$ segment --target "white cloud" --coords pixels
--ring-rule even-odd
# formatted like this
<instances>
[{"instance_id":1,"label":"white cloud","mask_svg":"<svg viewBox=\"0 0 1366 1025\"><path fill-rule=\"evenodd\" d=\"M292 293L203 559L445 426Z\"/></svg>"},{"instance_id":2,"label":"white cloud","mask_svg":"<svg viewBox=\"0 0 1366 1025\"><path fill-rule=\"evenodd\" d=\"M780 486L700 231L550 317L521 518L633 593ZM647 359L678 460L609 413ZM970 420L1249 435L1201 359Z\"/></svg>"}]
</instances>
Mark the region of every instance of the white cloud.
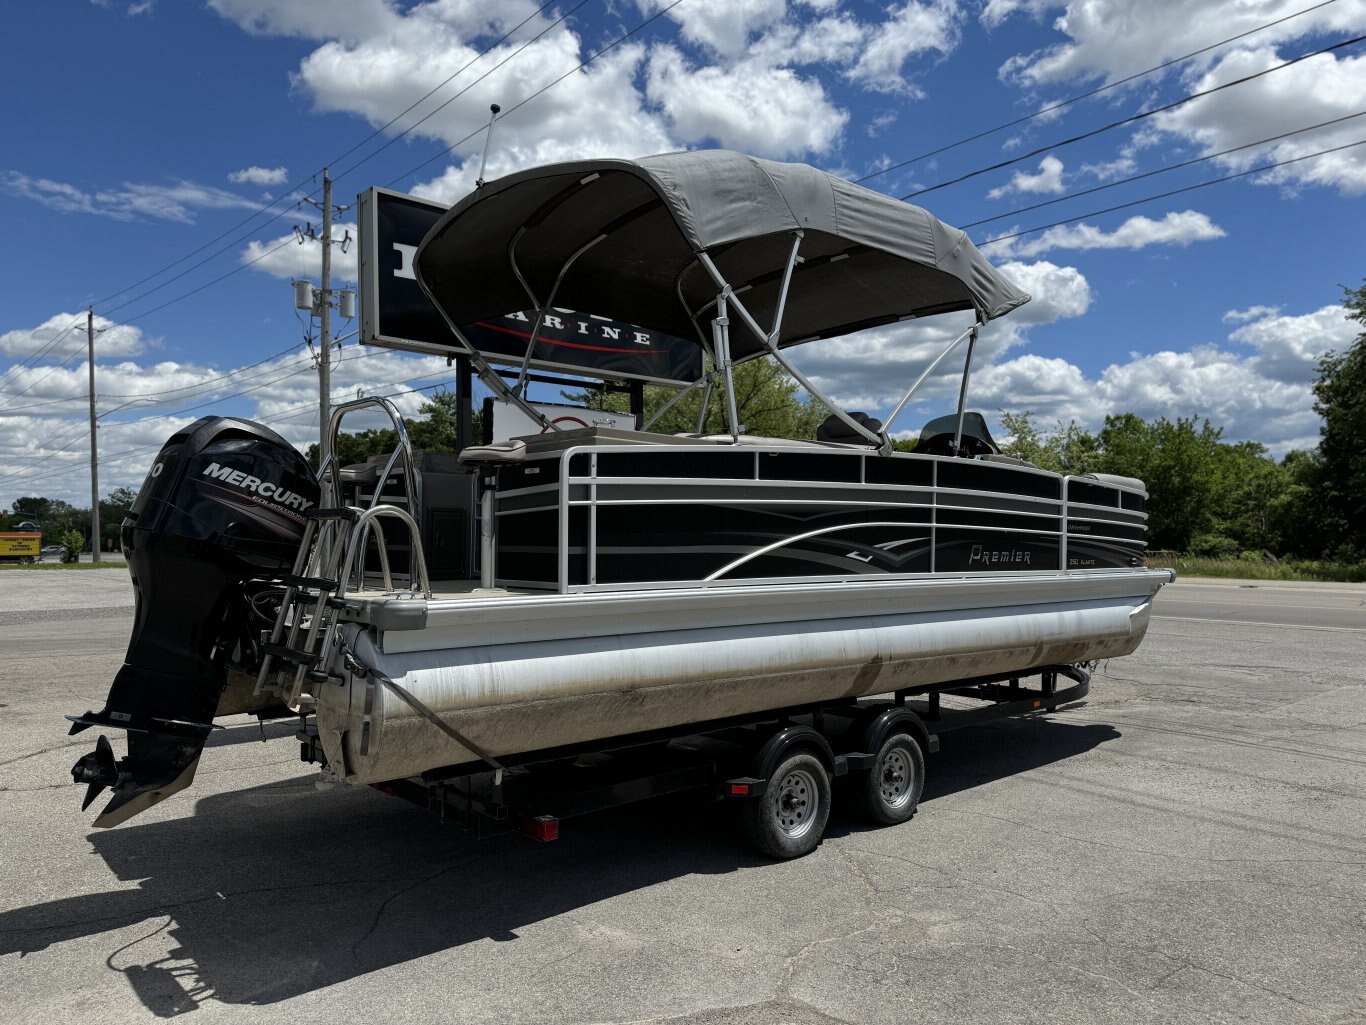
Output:
<instances>
[{"instance_id":1,"label":"white cloud","mask_svg":"<svg viewBox=\"0 0 1366 1025\"><path fill-rule=\"evenodd\" d=\"M959 39L958 24L959 11L956 0L933 0L929 4L909 0L899 8L889 8L890 19L880 25L872 27L862 56L849 74L853 80L874 89L920 95L920 91L905 80L902 73L907 60L916 55L934 52L944 55L955 50Z\"/></svg>"},{"instance_id":2,"label":"white cloud","mask_svg":"<svg viewBox=\"0 0 1366 1025\"><path fill-rule=\"evenodd\" d=\"M1284 133L1354 115L1366 107L1366 57L1323 55L1185 105L1153 118L1157 129L1196 144L1202 154L1212 154ZM1366 193L1366 147L1359 147L1283 166L1249 180L1261 184L1331 186L1350 196ZM1244 170L1267 163L1288 161L1361 140L1363 120L1359 118L1262 146L1253 147L1217 158L1216 163L1230 170ZM1203 91L1281 63L1285 57L1268 48L1235 52L1220 61L1205 74L1190 83L1192 91Z\"/></svg>"},{"instance_id":3,"label":"white cloud","mask_svg":"<svg viewBox=\"0 0 1366 1025\"><path fill-rule=\"evenodd\" d=\"M663 109L675 134L692 144L713 138L725 147L770 157L789 157L809 153L825 153L834 146L848 119L848 113L833 106L816 80L803 79L790 69L741 64L728 69L712 66L692 69L677 48L660 47L651 56L647 78L647 95Z\"/></svg>"},{"instance_id":4,"label":"white cloud","mask_svg":"<svg viewBox=\"0 0 1366 1025\"><path fill-rule=\"evenodd\" d=\"M246 168L232 172L228 176L229 181L235 184L248 183L264 186L274 186L283 185L287 179L287 171L286 167L266 168L253 165Z\"/></svg>"},{"instance_id":5,"label":"white cloud","mask_svg":"<svg viewBox=\"0 0 1366 1025\"><path fill-rule=\"evenodd\" d=\"M1019 171L1015 172L1008 184L991 190L988 194L988 198L996 200L1012 193L1045 194L1058 194L1064 191L1062 179L1064 167L1063 162L1051 154L1040 160L1039 171L1035 174Z\"/></svg>"},{"instance_id":6,"label":"white cloud","mask_svg":"<svg viewBox=\"0 0 1366 1025\"><path fill-rule=\"evenodd\" d=\"M127 361L98 364L101 490L140 486L155 453L172 433L205 413L219 412L261 420L302 449L317 438L317 374L300 340L297 350L257 367L222 368L165 361L151 365ZM0 414L0 507L6 507L18 496L40 494L88 506L88 430L85 367L59 369L32 394L20 397L28 407L18 413ZM443 359L349 345L336 356L332 372L332 401L354 398L358 387L367 394L388 395L405 416L415 415L435 384L453 388L453 374ZM347 422L347 430L380 425L359 416Z\"/></svg>"},{"instance_id":7,"label":"white cloud","mask_svg":"<svg viewBox=\"0 0 1366 1025\"><path fill-rule=\"evenodd\" d=\"M1330 350L1343 350L1356 339L1357 325L1346 318L1342 305L1329 305L1311 313L1300 315L1280 315L1278 308L1261 306L1232 315L1234 319L1248 321L1229 335L1230 340L1253 347L1259 353L1251 362L1260 372L1276 380L1304 384L1316 380L1318 359Z\"/></svg>"},{"instance_id":8,"label":"white cloud","mask_svg":"<svg viewBox=\"0 0 1366 1025\"><path fill-rule=\"evenodd\" d=\"M1061 319L1082 316L1090 308L1092 297L1088 280L1074 267L1062 267L1046 261L1029 263L1014 261L998 265L1000 273L1019 288L1030 294L1032 299L1006 320L1006 324L1046 324Z\"/></svg>"},{"instance_id":9,"label":"white cloud","mask_svg":"<svg viewBox=\"0 0 1366 1025\"><path fill-rule=\"evenodd\" d=\"M218 188L181 180L165 184L126 183L120 188L89 191L71 184L43 178L34 178L16 171L0 172L0 189L13 195L32 200L64 213L82 213L99 215L125 221L145 217L192 224L195 209L257 209L259 202Z\"/></svg>"},{"instance_id":10,"label":"white cloud","mask_svg":"<svg viewBox=\"0 0 1366 1025\"><path fill-rule=\"evenodd\" d=\"M981 21L992 30L1016 12L1022 12L1036 19L1040 18L1049 9L1058 5L1056 0L988 0L981 14Z\"/></svg>"},{"instance_id":11,"label":"white cloud","mask_svg":"<svg viewBox=\"0 0 1366 1025\"><path fill-rule=\"evenodd\" d=\"M252 240L240 254L242 264L249 265L255 270L286 280L306 278L315 282L320 281L321 267L321 245L318 240L305 237L301 243L298 236L290 234L266 241ZM358 280L357 257L357 225L344 223L333 225L332 237L338 244L349 236L350 240L344 252L340 245L334 246L332 252L332 273L334 286L341 281L354 281Z\"/></svg>"},{"instance_id":12,"label":"white cloud","mask_svg":"<svg viewBox=\"0 0 1366 1025\"><path fill-rule=\"evenodd\" d=\"M958 314L878 328L789 350L797 365L840 402L871 412L891 408L929 362L973 322L970 314ZM1005 278L1031 294L1031 301L1010 316L988 324L981 333L974 359L975 368L989 367L1006 352L1027 342L1031 329L1065 318L1081 317L1091 306L1090 284L1078 270L1041 261L1036 263L1012 262L998 267ZM956 395L965 350L960 347L922 387L907 417L913 420L916 409L929 411Z\"/></svg>"},{"instance_id":13,"label":"white cloud","mask_svg":"<svg viewBox=\"0 0 1366 1025\"><path fill-rule=\"evenodd\" d=\"M87 318L84 312L59 313L34 328L13 330L0 334L0 353L23 360L45 351L42 363L60 362L75 353L85 353L87 349ZM95 346L99 358L138 354L148 347L148 342L139 327L125 324L117 324L101 316L95 316L92 321L96 334ZM11 391L13 378L6 376L6 390Z\"/></svg>"},{"instance_id":14,"label":"white cloud","mask_svg":"<svg viewBox=\"0 0 1366 1025\"><path fill-rule=\"evenodd\" d=\"M1255 305L1243 310L1232 310L1226 311L1222 318L1225 323L1245 323L1249 321L1262 319L1279 313L1281 307L1276 307L1260 305Z\"/></svg>"},{"instance_id":15,"label":"white cloud","mask_svg":"<svg viewBox=\"0 0 1366 1025\"><path fill-rule=\"evenodd\" d=\"M1062 10L1052 25L1063 38L1058 44L1010 58L1000 69L1000 78L1032 91L1051 86L1076 86L1083 82L1115 82L1238 34L1260 29L1252 36L1126 86L1128 90L1157 88L1164 77L1176 79L1168 97L1201 91L1274 66L1317 45L1359 32L1366 19L1366 0L1339 0L1271 25L1288 13L1284 5L1265 0L1195 4L1185 0L1150 0L1138 17L1130 0L991 0L983 12L983 21L992 28L1019 11L1041 18L1046 11ZM1204 156L1360 111L1366 103L1366 57L1322 55L1153 117L1154 135L1191 142ZM1251 179L1259 183L1327 186L1351 195L1366 193L1366 146L1296 163ZM1351 122L1218 159L1226 169L1243 170L1261 163L1293 159L1359 139L1361 124ZM1085 168L1103 179L1130 171L1134 152L1126 148L1116 160L1095 160Z\"/></svg>"},{"instance_id":16,"label":"white cloud","mask_svg":"<svg viewBox=\"0 0 1366 1025\"><path fill-rule=\"evenodd\" d=\"M668 17L680 26L682 37L689 42L704 47L725 58L737 58L747 50L752 37L783 21L787 6L785 0L688 0L669 11ZM638 0L641 10L651 15L669 6L670 0Z\"/></svg>"},{"instance_id":17,"label":"white cloud","mask_svg":"<svg viewBox=\"0 0 1366 1025\"><path fill-rule=\"evenodd\" d=\"M292 0L282 3L277 0L209 0L209 7L251 34L292 36L310 39L335 38L338 33L354 33L358 36L371 35L386 30L395 19L388 0Z\"/></svg>"},{"instance_id":18,"label":"white cloud","mask_svg":"<svg viewBox=\"0 0 1366 1025\"><path fill-rule=\"evenodd\" d=\"M1152 245L1175 245L1185 247L1193 242L1222 238L1226 233L1203 213L1189 210L1169 213L1159 221L1143 216L1131 217L1112 232L1107 233L1098 227L1084 224L1051 228L1032 239L1008 239L992 246L989 251L995 259L1004 256L1035 256L1058 249L1084 250L1095 249L1118 249L1137 250Z\"/></svg>"},{"instance_id":19,"label":"white cloud","mask_svg":"<svg viewBox=\"0 0 1366 1025\"><path fill-rule=\"evenodd\" d=\"M1115 81L1235 35L1257 29L1291 12L1273 0L1214 3L1192 3L1188 0L1149 0L1138 13L1130 0L1069 0L1051 3L1046 0L991 0L983 11L983 20L992 27L1019 11L1039 18L1049 11L1061 10L1052 25L1065 39L1053 46L1013 59L1003 71L1007 78L1028 86L1070 82L1091 77ZM1366 18L1366 1L1341 0L1257 32L1249 45L1268 46L1314 34L1358 31Z\"/></svg>"},{"instance_id":20,"label":"white cloud","mask_svg":"<svg viewBox=\"0 0 1366 1025\"><path fill-rule=\"evenodd\" d=\"M395 20L389 31L353 44L326 43L304 59L295 78L296 85L312 95L316 109L359 114L378 128L450 75L457 76L394 128L400 131L441 107L410 134L416 161L432 153L433 165L413 172L437 180L419 188L432 192L462 192L472 186L485 143L489 104L499 101L506 109L496 128L486 176L492 178L533 164L597 156L638 156L679 148L659 113L644 109L635 78L646 49L640 45L619 45L581 71L572 73L514 112L507 97L525 97L541 91L589 57L576 34L563 26L552 29L509 60L523 42L502 43L461 73L479 54L441 15L450 15L451 4L418 6ZM432 139L452 148L450 156L419 140ZM459 93L459 100L440 107Z\"/></svg>"}]
</instances>

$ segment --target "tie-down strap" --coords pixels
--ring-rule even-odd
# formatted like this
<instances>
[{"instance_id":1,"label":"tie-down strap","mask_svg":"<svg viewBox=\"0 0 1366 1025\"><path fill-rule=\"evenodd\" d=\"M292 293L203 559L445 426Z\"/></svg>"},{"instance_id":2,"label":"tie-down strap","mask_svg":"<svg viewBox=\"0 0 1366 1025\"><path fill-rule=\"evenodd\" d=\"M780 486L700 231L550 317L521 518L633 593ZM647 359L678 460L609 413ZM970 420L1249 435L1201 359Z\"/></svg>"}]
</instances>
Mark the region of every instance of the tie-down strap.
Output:
<instances>
[{"instance_id":1,"label":"tie-down strap","mask_svg":"<svg viewBox=\"0 0 1366 1025\"><path fill-rule=\"evenodd\" d=\"M403 686L376 669L366 666L347 648L343 647L344 663L353 674L363 677L372 677L396 694L419 714L459 744L496 770L502 771L506 768L495 758L439 717L435 712Z\"/></svg>"}]
</instances>

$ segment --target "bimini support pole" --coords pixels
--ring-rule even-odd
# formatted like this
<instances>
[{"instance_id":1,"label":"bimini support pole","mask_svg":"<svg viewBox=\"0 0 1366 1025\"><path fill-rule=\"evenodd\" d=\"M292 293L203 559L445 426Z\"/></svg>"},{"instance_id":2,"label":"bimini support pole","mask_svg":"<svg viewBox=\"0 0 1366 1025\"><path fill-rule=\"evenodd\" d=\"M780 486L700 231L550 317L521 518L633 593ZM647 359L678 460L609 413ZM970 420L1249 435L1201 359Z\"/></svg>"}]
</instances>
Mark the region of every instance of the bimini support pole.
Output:
<instances>
[{"instance_id":1,"label":"bimini support pole","mask_svg":"<svg viewBox=\"0 0 1366 1025\"><path fill-rule=\"evenodd\" d=\"M713 384L714 372L706 374L706 384L702 393L695 433L701 435L704 430Z\"/></svg>"},{"instance_id":2,"label":"bimini support pole","mask_svg":"<svg viewBox=\"0 0 1366 1025\"><path fill-rule=\"evenodd\" d=\"M891 425L923 383L954 350L967 338L978 330L978 326L974 325L954 339L926 368L906 392L884 422L883 433L885 437L889 437Z\"/></svg>"},{"instance_id":3,"label":"bimini support pole","mask_svg":"<svg viewBox=\"0 0 1366 1025\"><path fill-rule=\"evenodd\" d=\"M708 379L704 377L682 388L673 396L647 421L641 427L641 431L646 431L683 398L701 386Z\"/></svg>"},{"instance_id":4,"label":"bimini support pole","mask_svg":"<svg viewBox=\"0 0 1366 1025\"><path fill-rule=\"evenodd\" d=\"M970 332L957 409L957 421L954 442L954 454L959 455L965 411L966 396L969 384L972 362L976 343L981 325L980 320L972 328Z\"/></svg>"},{"instance_id":5,"label":"bimini support pole","mask_svg":"<svg viewBox=\"0 0 1366 1025\"><path fill-rule=\"evenodd\" d=\"M717 315L713 320L713 348L719 362L719 368L725 383L726 403L728 422L733 441L737 442L740 434L740 426L735 397L729 338L728 300L732 298L730 286L725 284L716 300Z\"/></svg>"},{"instance_id":6,"label":"bimini support pole","mask_svg":"<svg viewBox=\"0 0 1366 1025\"><path fill-rule=\"evenodd\" d=\"M810 394L857 434L878 446L881 454L890 454L891 442L856 421L841 409L791 363L783 356L776 343L781 324L775 323L772 333L765 332L732 291L728 296L741 319L779 364ZM729 290L729 286L708 254L701 252L698 256L700 262L721 289ZM784 280L784 290L779 302L780 313L785 303L786 287L790 282L791 274L797 260L797 246L801 240L798 233Z\"/></svg>"},{"instance_id":7,"label":"bimini support pole","mask_svg":"<svg viewBox=\"0 0 1366 1025\"><path fill-rule=\"evenodd\" d=\"M417 282L431 304L441 315L447 326L461 345L480 379L501 399L520 408L529 419L546 427L554 427L546 417L508 387L500 376L446 313L445 309L436 301L420 277Z\"/></svg>"},{"instance_id":8,"label":"bimini support pole","mask_svg":"<svg viewBox=\"0 0 1366 1025\"><path fill-rule=\"evenodd\" d=\"M509 261L517 278L532 301L537 311L537 318L527 345L526 351L514 389L519 394L523 393L530 364L535 352L535 347L548 310L553 307L555 297L566 273L579 257L608 237L602 233L574 252L565 262L558 273L549 295L544 304L538 301L524 279L516 262L514 248L527 229L523 228L517 232L509 246ZM562 430L559 426L550 421L555 430Z\"/></svg>"}]
</instances>

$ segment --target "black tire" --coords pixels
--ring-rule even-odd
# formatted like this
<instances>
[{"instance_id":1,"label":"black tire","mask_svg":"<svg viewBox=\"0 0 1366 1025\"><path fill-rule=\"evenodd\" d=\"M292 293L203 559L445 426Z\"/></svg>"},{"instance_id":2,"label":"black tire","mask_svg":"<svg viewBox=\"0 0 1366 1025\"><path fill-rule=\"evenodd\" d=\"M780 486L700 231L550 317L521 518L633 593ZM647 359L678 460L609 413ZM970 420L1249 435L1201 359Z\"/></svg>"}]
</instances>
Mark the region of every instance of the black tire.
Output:
<instances>
[{"instance_id":1,"label":"black tire","mask_svg":"<svg viewBox=\"0 0 1366 1025\"><path fill-rule=\"evenodd\" d=\"M854 789L852 796L862 817L877 825L892 825L908 821L915 813L923 788L925 772L924 757L919 744L906 733L896 733L886 739L879 750L873 767L853 781Z\"/></svg>"},{"instance_id":2,"label":"black tire","mask_svg":"<svg viewBox=\"0 0 1366 1025\"><path fill-rule=\"evenodd\" d=\"M772 858L785 860L805 856L821 843L832 803L830 777L823 763L812 753L799 752L787 756L769 776L764 797L747 800L743 805L742 822L747 838L760 852Z\"/></svg>"}]
</instances>

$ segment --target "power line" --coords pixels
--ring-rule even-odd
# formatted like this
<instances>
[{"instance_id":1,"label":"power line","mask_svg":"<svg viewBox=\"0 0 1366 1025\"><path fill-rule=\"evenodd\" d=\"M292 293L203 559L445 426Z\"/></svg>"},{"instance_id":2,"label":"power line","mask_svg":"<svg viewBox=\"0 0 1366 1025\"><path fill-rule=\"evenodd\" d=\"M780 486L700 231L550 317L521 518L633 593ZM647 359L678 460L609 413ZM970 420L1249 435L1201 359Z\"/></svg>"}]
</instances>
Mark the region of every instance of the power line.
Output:
<instances>
[{"instance_id":1,"label":"power line","mask_svg":"<svg viewBox=\"0 0 1366 1025\"><path fill-rule=\"evenodd\" d=\"M202 388L212 383L237 376L271 361L289 354L295 350L296 346L291 346L261 360L216 377L210 378L192 385L163 390L158 394L167 394L178 391L185 391ZM122 398L136 399L153 397L145 394L133 394L103 393L100 397L107 399Z\"/></svg>"},{"instance_id":2,"label":"power line","mask_svg":"<svg viewBox=\"0 0 1366 1025\"><path fill-rule=\"evenodd\" d=\"M178 399L162 400L163 396L178 392L197 391L202 394L207 394L214 389L209 386L238 376L288 354L297 347L292 346L257 362L193 384L160 390L157 394L141 393L98 393L96 399L103 400L113 399L148 400L145 408L151 408L165 401L182 401L193 396L188 395ZM81 395L48 400L21 407L0 407L0 416L24 413L34 409L85 400Z\"/></svg>"},{"instance_id":3,"label":"power line","mask_svg":"<svg viewBox=\"0 0 1366 1025\"><path fill-rule=\"evenodd\" d=\"M55 347L62 338L69 334L83 323L85 318L82 316L60 332L48 342L25 360L13 366L6 371L4 378L0 378L0 388L5 384L5 380L14 372L35 367L40 359Z\"/></svg>"},{"instance_id":4,"label":"power line","mask_svg":"<svg viewBox=\"0 0 1366 1025\"><path fill-rule=\"evenodd\" d=\"M85 472L86 468L80 464L49 470L41 473L24 475L26 483L50 479L77 471ZM101 462L107 464L136 455L151 454L161 451L162 445L124 450L102 456ZM281 422L290 418L290 409L307 409L316 411L317 404L309 402L298 407L290 407L285 410L267 417L260 418L257 422L265 424ZM382 394L376 397L393 398L426 392L443 387L444 381L419 388L403 389ZM445 377L449 371L443 370L438 372L408 379L402 383L407 384L437 376ZM0 476L0 481L19 475L12 473ZM50 459L59 453L50 453L45 458Z\"/></svg>"},{"instance_id":5,"label":"power line","mask_svg":"<svg viewBox=\"0 0 1366 1025\"><path fill-rule=\"evenodd\" d=\"M667 6L661 9L632 29L624 33L575 67L565 73L511 107L501 112L497 120L504 120L515 111L538 97L571 75L582 70L601 56L636 34L680 4L684 0L675 0ZM386 187L392 187L401 180L410 177L430 164L450 153L458 146L485 130L485 125L446 147L415 167L391 180Z\"/></svg>"},{"instance_id":6,"label":"power line","mask_svg":"<svg viewBox=\"0 0 1366 1025\"><path fill-rule=\"evenodd\" d=\"M1234 180L1279 167L1349 149L1366 144L1366 138L1359 141L1326 149L1313 153L1270 163L1243 171L1095 211L975 243L980 247L989 245L1082 220L1088 217L1095 217L1214 185Z\"/></svg>"},{"instance_id":7,"label":"power line","mask_svg":"<svg viewBox=\"0 0 1366 1025\"><path fill-rule=\"evenodd\" d=\"M108 428L117 428L155 420L176 418L218 402L225 401L277 384L308 371L308 365L252 388L248 388L233 394L214 398L209 402L162 414L125 421L112 422L102 425ZM18 476L23 476L64 452L83 438L78 437L65 446L49 451L35 461L16 471L0 474L0 483ZM83 432L84 425L78 423L71 429L50 440L47 444L51 445L71 437L74 432Z\"/></svg>"},{"instance_id":8,"label":"power line","mask_svg":"<svg viewBox=\"0 0 1366 1025\"><path fill-rule=\"evenodd\" d=\"M1036 203L958 226L964 230L1070 200L1219 158L1227 155L1358 118L1366 115L1366 109L1355 113L1277 135L1157 169Z\"/></svg>"},{"instance_id":9,"label":"power line","mask_svg":"<svg viewBox=\"0 0 1366 1025\"><path fill-rule=\"evenodd\" d=\"M239 273L258 263L296 241L291 237L254 258L241 264L229 271L167 301L123 320L125 324L134 323L194 295Z\"/></svg>"},{"instance_id":10,"label":"power line","mask_svg":"<svg viewBox=\"0 0 1366 1025\"><path fill-rule=\"evenodd\" d=\"M13 393L12 398L17 398L27 393L82 354L79 349L67 357L61 362L49 369L48 372L18 391ZM8 410L0 410L0 412L4 412Z\"/></svg>"},{"instance_id":11,"label":"power line","mask_svg":"<svg viewBox=\"0 0 1366 1025\"><path fill-rule=\"evenodd\" d=\"M1044 153L1064 147L1126 125L1131 124L1175 108L1189 102L1248 82L1299 63L1310 58L1330 53L1356 44L1366 39L1366 34L1355 37L1297 57L1267 69L1244 76L1211 88L1187 95L1171 103L1112 122L1097 128L1033 150L1015 157L906 194L898 198L905 201L990 172L1008 167Z\"/></svg>"},{"instance_id":12,"label":"power line","mask_svg":"<svg viewBox=\"0 0 1366 1025\"><path fill-rule=\"evenodd\" d=\"M1145 70L1042 108L1032 113L880 169L853 181L860 183L924 159L940 154L1079 102L1180 63L1205 53L1332 4L1338 0L1323 0L1315 5L1188 53Z\"/></svg>"},{"instance_id":13,"label":"power line","mask_svg":"<svg viewBox=\"0 0 1366 1025\"><path fill-rule=\"evenodd\" d=\"M268 212L278 204L288 199L318 176L315 171L289 187L282 196L267 203L194 250L154 272L96 301L94 305L99 306L158 277L208 248ZM543 7L484 49L462 68L396 116L335 158L331 163L336 163L370 141L397 121L507 39L555 0L549 0ZM239 244L244 240L284 216L285 210L280 210L264 222L253 227L181 273L105 312L114 312L165 287ZM319 191L316 187L306 195L312 195Z\"/></svg>"},{"instance_id":14,"label":"power line","mask_svg":"<svg viewBox=\"0 0 1366 1025\"><path fill-rule=\"evenodd\" d=\"M388 140L381 146L360 160L348 167L337 175L338 179L343 178L381 153L396 142L403 138L432 117L458 99L476 85L483 81L510 61L519 55L530 46L547 34L558 25L565 21L585 5L589 0L580 0L575 6L552 22L544 29L540 32L526 41L521 46L499 62L459 90L453 95L434 108L422 117ZM479 55L481 58L493 48L491 47ZM473 135L484 129L482 127L465 139L473 137ZM464 67L467 68L475 62L472 61ZM506 39L507 35L502 38ZM451 79L446 80L448 83ZM426 95L430 96L431 92ZM371 139L375 136L372 134ZM544 6L541 10L545 10ZM530 17L526 20L530 21ZM525 20L522 24L526 24ZM454 74L451 78L455 78ZM413 106L417 106L416 102ZM353 151L356 147L348 153Z\"/></svg>"}]
</instances>

